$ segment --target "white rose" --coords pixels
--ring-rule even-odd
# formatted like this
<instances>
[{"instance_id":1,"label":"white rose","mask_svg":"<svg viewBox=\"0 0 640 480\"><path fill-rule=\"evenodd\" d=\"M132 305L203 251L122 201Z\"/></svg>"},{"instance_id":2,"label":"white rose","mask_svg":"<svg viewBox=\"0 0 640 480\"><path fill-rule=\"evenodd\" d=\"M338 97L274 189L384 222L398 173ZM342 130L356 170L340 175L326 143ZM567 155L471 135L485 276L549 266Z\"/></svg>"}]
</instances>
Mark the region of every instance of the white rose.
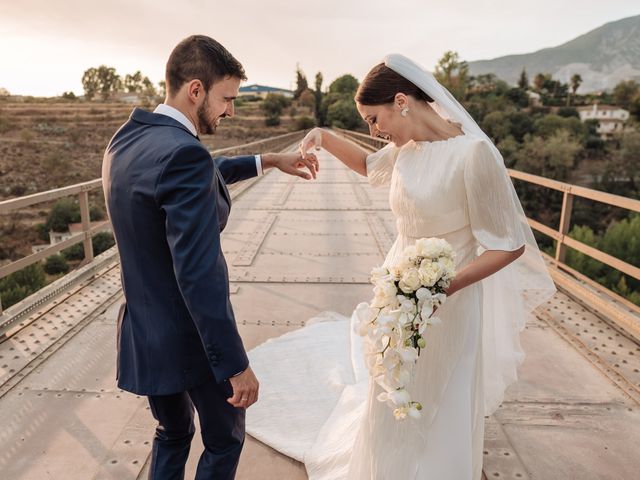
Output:
<instances>
[{"instance_id":1,"label":"white rose","mask_svg":"<svg viewBox=\"0 0 640 480\"><path fill-rule=\"evenodd\" d=\"M399 281L402 276L402 270L399 266L395 265L397 266L392 266L390 269L390 274L395 281Z\"/></svg>"},{"instance_id":2,"label":"white rose","mask_svg":"<svg viewBox=\"0 0 640 480\"><path fill-rule=\"evenodd\" d=\"M423 260L420 267L418 271L420 280L422 285L428 287L432 287L439 279L441 275L440 269L437 263L435 263L429 260Z\"/></svg>"},{"instance_id":3,"label":"white rose","mask_svg":"<svg viewBox=\"0 0 640 480\"><path fill-rule=\"evenodd\" d=\"M371 274L371 278L374 279L379 279L389 274L389 270L387 268L383 267L376 267L372 269Z\"/></svg>"},{"instance_id":4,"label":"white rose","mask_svg":"<svg viewBox=\"0 0 640 480\"><path fill-rule=\"evenodd\" d=\"M405 271L399 283L399 288L405 293L410 294L416 291L421 285L421 281L420 276L416 268L410 268L409 270Z\"/></svg>"},{"instance_id":5,"label":"white rose","mask_svg":"<svg viewBox=\"0 0 640 480\"><path fill-rule=\"evenodd\" d=\"M410 261L410 259L415 258L419 255L418 251L415 245L410 245L405 248L402 254L403 259Z\"/></svg>"},{"instance_id":6,"label":"white rose","mask_svg":"<svg viewBox=\"0 0 640 480\"><path fill-rule=\"evenodd\" d=\"M421 238L416 243L416 248L419 255L429 258L434 258L438 257L441 251L441 247L437 239L431 238Z\"/></svg>"}]
</instances>

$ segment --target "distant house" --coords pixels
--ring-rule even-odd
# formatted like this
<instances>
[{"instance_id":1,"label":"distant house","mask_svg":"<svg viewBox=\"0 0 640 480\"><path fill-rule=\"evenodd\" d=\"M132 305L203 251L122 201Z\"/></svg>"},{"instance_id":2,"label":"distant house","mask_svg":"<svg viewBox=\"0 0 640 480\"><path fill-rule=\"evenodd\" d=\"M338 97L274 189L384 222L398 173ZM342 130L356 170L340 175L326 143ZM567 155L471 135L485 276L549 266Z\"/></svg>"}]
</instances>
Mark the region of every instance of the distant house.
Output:
<instances>
[{"instance_id":1,"label":"distant house","mask_svg":"<svg viewBox=\"0 0 640 480\"><path fill-rule=\"evenodd\" d=\"M115 92L111 94L110 99L113 101L126 103L135 105L140 104L142 100L140 95L135 92Z\"/></svg>"},{"instance_id":2,"label":"distant house","mask_svg":"<svg viewBox=\"0 0 640 480\"><path fill-rule=\"evenodd\" d=\"M536 92L534 92L529 90L526 92L529 100L529 104L534 107L539 107L543 105L541 95Z\"/></svg>"},{"instance_id":3,"label":"distant house","mask_svg":"<svg viewBox=\"0 0 640 480\"><path fill-rule=\"evenodd\" d=\"M580 107L577 109L579 113L581 121L592 120L598 120L597 133L603 138L610 138L616 133L623 131L625 122L629 119L629 111L616 106L595 104L591 106Z\"/></svg>"},{"instance_id":4,"label":"distant house","mask_svg":"<svg viewBox=\"0 0 640 480\"><path fill-rule=\"evenodd\" d=\"M50 244L46 245L36 245L32 246L32 252L37 253L49 247L57 244L68 239L75 235L82 233L82 223L73 223L68 225L68 231L64 232L56 232L50 229L49 234ZM103 223L103 221L97 221L89 223L91 228L95 226Z\"/></svg>"},{"instance_id":5,"label":"distant house","mask_svg":"<svg viewBox=\"0 0 640 480\"><path fill-rule=\"evenodd\" d=\"M285 97L292 98L294 94L292 91L275 87L264 86L264 85L253 84L245 86L239 88L239 97L248 96L256 96L262 98L266 97L267 94L271 93L284 95Z\"/></svg>"}]
</instances>

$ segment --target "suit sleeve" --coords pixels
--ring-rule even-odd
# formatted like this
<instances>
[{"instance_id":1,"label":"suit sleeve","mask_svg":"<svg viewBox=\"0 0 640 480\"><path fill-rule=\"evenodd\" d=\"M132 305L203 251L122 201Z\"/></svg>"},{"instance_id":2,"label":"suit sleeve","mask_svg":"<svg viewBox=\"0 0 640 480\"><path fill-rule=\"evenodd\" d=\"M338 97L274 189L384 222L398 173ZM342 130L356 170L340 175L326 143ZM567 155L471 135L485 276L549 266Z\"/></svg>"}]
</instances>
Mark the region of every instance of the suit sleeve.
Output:
<instances>
[{"instance_id":1,"label":"suit sleeve","mask_svg":"<svg viewBox=\"0 0 640 480\"><path fill-rule=\"evenodd\" d=\"M156 201L165 215L166 239L171 252L175 276L182 296L199 333L212 370L218 382L222 382L237 373L247 368L248 360L242 341L239 335L229 298L229 283L227 266L221 249L219 215L217 210L219 182L215 180L215 166L209 153L199 145L189 145L178 150L167 163L159 177L156 189Z\"/></svg>"},{"instance_id":2,"label":"suit sleeve","mask_svg":"<svg viewBox=\"0 0 640 480\"><path fill-rule=\"evenodd\" d=\"M221 157L213 158L224 179L226 184L231 184L257 176L258 172L257 173L255 155L249 156Z\"/></svg>"}]
</instances>

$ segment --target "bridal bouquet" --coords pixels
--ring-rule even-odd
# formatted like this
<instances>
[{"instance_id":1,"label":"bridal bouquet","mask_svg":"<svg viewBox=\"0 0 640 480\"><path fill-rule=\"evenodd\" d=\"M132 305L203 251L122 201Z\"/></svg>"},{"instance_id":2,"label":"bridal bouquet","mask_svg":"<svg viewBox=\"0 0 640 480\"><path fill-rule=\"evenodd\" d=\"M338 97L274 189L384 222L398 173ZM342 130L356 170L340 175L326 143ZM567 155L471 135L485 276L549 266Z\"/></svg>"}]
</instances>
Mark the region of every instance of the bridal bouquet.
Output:
<instances>
[{"instance_id":1,"label":"bridal bouquet","mask_svg":"<svg viewBox=\"0 0 640 480\"><path fill-rule=\"evenodd\" d=\"M365 358L367 367L374 381L385 390L376 399L387 403L394 409L394 417L399 420L408 417L419 418L422 405L412 399L405 387L411 379L412 367L427 343L423 335L429 326L439 324L440 320L432 315L437 307L443 304L446 298L445 292L455 275L454 263L455 255L450 244L443 239L433 238L422 238L406 248L398 264L386 268L382 267L374 268L371 273L371 281L374 285L374 299L368 304L363 302L356 307L357 333L369 339L365 344Z\"/></svg>"}]
</instances>

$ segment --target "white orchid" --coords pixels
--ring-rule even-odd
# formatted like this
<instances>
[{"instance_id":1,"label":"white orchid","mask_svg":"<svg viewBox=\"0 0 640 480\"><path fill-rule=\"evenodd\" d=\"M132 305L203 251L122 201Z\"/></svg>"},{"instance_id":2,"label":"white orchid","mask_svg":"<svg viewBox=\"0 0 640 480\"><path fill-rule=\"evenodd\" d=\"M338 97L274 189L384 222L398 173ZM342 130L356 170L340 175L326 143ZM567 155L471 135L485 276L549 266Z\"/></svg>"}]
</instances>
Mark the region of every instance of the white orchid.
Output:
<instances>
[{"instance_id":1,"label":"white orchid","mask_svg":"<svg viewBox=\"0 0 640 480\"><path fill-rule=\"evenodd\" d=\"M374 297L369 306L365 303L356 307L356 331L365 338L365 363L373 379L383 390L376 399L391 404L396 419L419 418L422 405L412 400L406 388L411 382L413 369L421 350L427 347L428 343L423 335L429 327L440 323L440 319L433 316L434 311L447 300L444 293L455 276L455 256L452 248L444 239L424 238L405 248L398 263L387 268L383 267L374 268L371 273L371 281L374 286Z\"/></svg>"}]
</instances>

